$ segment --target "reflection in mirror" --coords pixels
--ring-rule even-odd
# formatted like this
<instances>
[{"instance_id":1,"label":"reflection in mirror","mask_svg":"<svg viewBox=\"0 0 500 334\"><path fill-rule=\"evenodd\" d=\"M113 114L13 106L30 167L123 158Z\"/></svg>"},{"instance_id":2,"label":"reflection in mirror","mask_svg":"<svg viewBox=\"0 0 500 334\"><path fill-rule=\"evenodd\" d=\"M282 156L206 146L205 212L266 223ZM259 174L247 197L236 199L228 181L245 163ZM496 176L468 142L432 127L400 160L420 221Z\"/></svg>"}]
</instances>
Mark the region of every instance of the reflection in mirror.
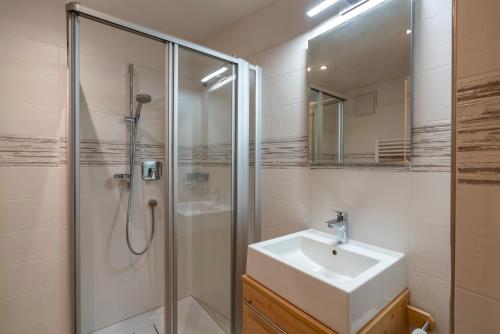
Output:
<instances>
[{"instance_id":1,"label":"reflection in mirror","mask_svg":"<svg viewBox=\"0 0 500 334\"><path fill-rule=\"evenodd\" d=\"M372 1L363 1L355 8L360 14L321 35L309 40L308 56L309 108L309 158L312 164L407 164L410 151L410 101L412 25L411 14L411 0L387 0L364 12L362 8ZM338 16L346 15L346 11L341 11Z\"/></svg>"}]
</instances>

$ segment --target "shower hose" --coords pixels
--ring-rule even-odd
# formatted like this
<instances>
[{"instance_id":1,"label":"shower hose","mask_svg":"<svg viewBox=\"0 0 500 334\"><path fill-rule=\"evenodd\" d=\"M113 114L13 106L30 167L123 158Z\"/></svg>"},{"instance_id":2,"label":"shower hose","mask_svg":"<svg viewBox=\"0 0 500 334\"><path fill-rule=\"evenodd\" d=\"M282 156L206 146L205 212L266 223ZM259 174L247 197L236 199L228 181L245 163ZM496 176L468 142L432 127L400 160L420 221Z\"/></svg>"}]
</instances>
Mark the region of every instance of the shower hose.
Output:
<instances>
[{"instance_id":1,"label":"shower hose","mask_svg":"<svg viewBox=\"0 0 500 334\"><path fill-rule=\"evenodd\" d=\"M156 200L152 199L148 201L148 204L151 209L151 213L152 225L150 235L147 243L145 247L141 250L136 250L132 245L130 235L131 216L132 206L132 202L134 183L136 147L137 124L131 124L130 151L130 168L129 191L126 224L126 239L127 245L131 253L135 255L143 255L151 246L153 239L155 231L155 215L154 210L157 204Z\"/></svg>"}]
</instances>

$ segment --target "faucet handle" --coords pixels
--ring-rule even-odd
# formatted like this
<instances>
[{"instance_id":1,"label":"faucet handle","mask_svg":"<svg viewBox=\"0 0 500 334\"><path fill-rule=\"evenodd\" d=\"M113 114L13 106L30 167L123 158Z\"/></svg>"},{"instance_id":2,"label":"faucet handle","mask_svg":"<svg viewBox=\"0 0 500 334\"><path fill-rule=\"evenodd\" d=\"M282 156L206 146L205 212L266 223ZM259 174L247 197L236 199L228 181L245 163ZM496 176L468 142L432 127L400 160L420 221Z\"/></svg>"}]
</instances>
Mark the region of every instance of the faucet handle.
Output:
<instances>
[{"instance_id":1,"label":"faucet handle","mask_svg":"<svg viewBox=\"0 0 500 334\"><path fill-rule=\"evenodd\" d=\"M337 217L337 221L340 221L347 220L348 214L349 213L341 211L335 210L332 211L335 213Z\"/></svg>"}]
</instances>

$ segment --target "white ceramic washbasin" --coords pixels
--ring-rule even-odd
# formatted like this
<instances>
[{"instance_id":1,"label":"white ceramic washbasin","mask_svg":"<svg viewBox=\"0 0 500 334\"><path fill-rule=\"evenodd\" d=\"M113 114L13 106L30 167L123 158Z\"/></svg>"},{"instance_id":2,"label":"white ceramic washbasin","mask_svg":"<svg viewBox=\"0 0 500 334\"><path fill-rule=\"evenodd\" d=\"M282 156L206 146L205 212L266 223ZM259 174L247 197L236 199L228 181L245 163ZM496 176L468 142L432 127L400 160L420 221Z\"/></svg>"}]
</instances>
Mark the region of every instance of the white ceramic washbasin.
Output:
<instances>
[{"instance_id":1,"label":"white ceramic washbasin","mask_svg":"<svg viewBox=\"0 0 500 334\"><path fill-rule=\"evenodd\" d=\"M290 302L341 334L355 334L384 307L407 287L407 280L404 254L350 240L347 244L338 243L337 237L311 229L251 245L248 250L247 265L247 274Z\"/></svg>"}]
</instances>

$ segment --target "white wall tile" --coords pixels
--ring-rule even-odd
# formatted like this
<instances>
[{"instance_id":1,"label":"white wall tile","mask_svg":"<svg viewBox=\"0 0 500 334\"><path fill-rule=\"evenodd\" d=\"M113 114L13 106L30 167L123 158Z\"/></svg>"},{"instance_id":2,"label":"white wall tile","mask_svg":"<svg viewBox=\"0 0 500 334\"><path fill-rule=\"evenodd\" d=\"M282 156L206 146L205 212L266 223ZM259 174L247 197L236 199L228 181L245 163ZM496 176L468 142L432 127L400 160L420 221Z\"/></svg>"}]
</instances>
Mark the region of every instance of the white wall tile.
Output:
<instances>
[{"instance_id":1,"label":"white wall tile","mask_svg":"<svg viewBox=\"0 0 500 334\"><path fill-rule=\"evenodd\" d=\"M30 261L34 261L50 259L59 256L64 255L67 249L66 242L62 242L62 237L66 237L67 228L56 228L19 232L4 234L0 234L0 266L10 265L14 265Z\"/></svg>"},{"instance_id":2,"label":"white wall tile","mask_svg":"<svg viewBox=\"0 0 500 334\"><path fill-rule=\"evenodd\" d=\"M60 167L56 168L52 167L1 167L0 170L0 200L25 199L56 197L60 197L64 196L66 189L66 167Z\"/></svg>"},{"instance_id":3,"label":"white wall tile","mask_svg":"<svg viewBox=\"0 0 500 334\"><path fill-rule=\"evenodd\" d=\"M414 225L418 225L423 223L441 226L449 229L450 224L451 202L451 177L450 173L425 173L415 172L411 174L411 220Z\"/></svg>"},{"instance_id":4,"label":"white wall tile","mask_svg":"<svg viewBox=\"0 0 500 334\"><path fill-rule=\"evenodd\" d=\"M369 171L365 170L314 169L311 173L311 203L312 223L317 223L315 217L323 219L325 214L331 214L328 210L340 209L360 212L382 216L391 221L406 220L409 209L409 199L410 179L408 173L400 172ZM382 188L384 192L382 197L380 193ZM322 211L313 210L314 207Z\"/></svg>"},{"instance_id":5,"label":"white wall tile","mask_svg":"<svg viewBox=\"0 0 500 334\"><path fill-rule=\"evenodd\" d=\"M55 2L46 2L41 5L38 1L28 0L23 2L13 1L15 2L4 1L0 2L0 31L10 34L17 37L31 40L63 48L66 44L65 13L61 3Z\"/></svg>"},{"instance_id":6,"label":"white wall tile","mask_svg":"<svg viewBox=\"0 0 500 334\"><path fill-rule=\"evenodd\" d=\"M262 179L261 192L262 190L261 196L269 198L305 204L309 203L309 168L270 169L263 167L261 181Z\"/></svg>"},{"instance_id":7,"label":"white wall tile","mask_svg":"<svg viewBox=\"0 0 500 334\"><path fill-rule=\"evenodd\" d=\"M11 300L6 300L0 301L0 332L5 333L17 333L17 331L55 317L60 314L70 315L63 309L71 307L64 297L66 293L64 286L57 286L57 287L22 296Z\"/></svg>"},{"instance_id":8,"label":"white wall tile","mask_svg":"<svg viewBox=\"0 0 500 334\"><path fill-rule=\"evenodd\" d=\"M59 107L64 106L59 96L61 81L63 78L21 70L12 69L4 67L0 67L0 100L12 102L18 102Z\"/></svg>"},{"instance_id":9,"label":"white wall tile","mask_svg":"<svg viewBox=\"0 0 500 334\"><path fill-rule=\"evenodd\" d=\"M263 241L268 240L289 234L291 232L283 231L279 230L271 227L263 226L261 230L261 240Z\"/></svg>"},{"instance_id":10,"label":"white wall tile","mask_svg":"<svg viewBox=\"0 0 500 334\"><path fill-rule=\"evenodd\" d=\"M62 226L67 225L67 199L63 197L57 197L53 198L22 199L10 200L6 200L0 201L0 209L2 220L0 227L0 233L8 233Z\"/></svg>"},{"instance_id":11,"label":"white wall tile","mask_svg":"<svg viewBox=\"0 0 500 334\"><path fill-rule=\"evenodd\" d=\"M457 41L457 74L459 79L495 71L500 70L500 40L497 33L500 29L500 22L497 17L499 3L495 0L477 0L475 1L459 1L457 8Z\"/></svg>"},{"instance_id":12,"label":"white wall tile","mask_svg":"<svg viewBox=\"0 0 500 334\"><path fill-rule=\"evenodd\" d=\"M90 55L110 59L124 63L132 63L137 66L141 66L156 70L161 70L165 65L165 48L164 44L159 42L107 26L88 20L80 22L80 33L81 53L85 55Z\"/></svg>"},{"instance_id":13,"label":"white wall tile","mask_svg":"<svg viewBox=\"0 0 500 334\"><path fill-rule=\"evenodd\" d=\"M260 53L255 54L248 57L248 60L253 63L258 64L262 67L262 72L263 78L267 78L297 70L304 70L307 66L307 45L308 41L305 35L297 38L274 47Z\"/></svg>"},{"instance_id":14,"label":"white wall tile","mask_svg":"<svg viewBox=\"0 0 500 334\"><path fill-rule=\"evenodd\" d=\"M269 227L284 231L299 230L307 229L309 220L309 210L308 205L295 202L285 201L263 197L261 216L262 221L261 222L262 226Z\"/></svg>"},{"instance_id":15,"label":"white wall tile","mask_svg":"<svg viewBox=\"0 0 500 334\"><path fill-rule=\"evenodd\" d=\"M415 223L410 226L410 250L408 256L408 262L409 268L443 280L449 282L450 280L451 249L450 242L450 229L437 226Z\"/></svg>"},{"instance_id":16,"label":"white wall tile","mask_svg":"<svg viewBox=\"0 0 500 334\"><path fill-rule=\"evenodd\" d=\"M430 18L434 16L442 13L446 11L450 11L452 8L452 0L416 0L414 5L415 13L415 20L418 21Z\"/></svg>"},{"instance_id":17,"label":"white wall tile","mask_svg":"<svg viewBox=\"0 0 500 334\"><path fill-rule=\"evenodd\" d=\"M15 265L0 267L0 300L16 297L27 294L33 293L59 285L59 273L65 270L64 266L68 265L67 261L63 256L51 259L32 262L27 262Z\"/></svg>"},{"instance_id":18,"label":"white wall tile","mask_svg":"<svg viewBox=\"0 0 500 334\"><path fill-rule=\"evenodd\" d=\"M452 57L452 12L449 10L424 20L416 19L414 35L414 71L419 72L448 65L451 65Z\"/></svg>"},{"instance_id":19,"label":"white wall tile","mask_svg":"<svg viewBox=\"0 0 500 334\"><path fill-rule=\"evenodd\" d=\"M456 215L456 286L500 301L500 266L496 265L500 256L500 227L498 223L500 215L500 193L497 187L469 185L458 185L456 203L457 210Z\"/></svg>"},{"instance_id":20,"label":"white wall tile","mask_svg":"<svg viewBox=\"0 0 500 334\"><path fill-rule=\"evenodd\" d=\"M451 120L451 93L452 89L451 82L452 77L451 66L445 66L415 73L414 76L414 88L413 93L414 105L414 111L412 115L413 126L418 126L429 122L447 120Z\"/></svg>"},{"instance_id":21,"label":"white wall tile","mask_svg":"<svg viewBox=\"0 0 500 334\"><path fill-rule=\"evenodd\" d=\"M125 116L129 114L129 81L128 62L121 62L100 57L84 55L81 61L81 84L82 94L85 99L86 106L89 110L109 113L113 113ZM165 71L158 71L140 66L134 66L134 94L144 93L152 96L152 102L144 106L144 117L164 118L165 110Z\"/></svg>"},{"instance_id":22,"label":"white wall tile","mask_svg":"<svg viewBox=\"0 0 500 334\"><path fill-rule=\"evenodd\" d=\"M408 215L410 202L410 179L408 173L357 170L315 169L310 172L310 224L316 228L328 231L323 223L334 216L332 210L340 210L349 212L349 222L353 239L404 252L408 250L409 219ZM383 196L379 193L383 188Z\"/></svg>"},{"instance_id":23,"label":"white wall tile","mask_svg":"<svg viewBox=\"0 0 500 334\"><path fill-rule=\"evenodd\" d=\"M458 288L455 291L456 300L455 301L456 308L455 323L455 333L458 334L485 333L500 333L500 324L499 320L500 308L500 301L498 301L478 295L463 289Z\"/></svg>"},{"instance_id":24,"label":"white wall tile","mask_svg":"<svg viewBox=\"0 0 500 334\"><path fill-rule=\"evenodd\" d=\"M2 120L0 123L0 133L3 134L27 136L39 136L53 138L57 138L64 135L65 131L65 110L61 107L45 105L40 105L0 100L0 108L2 116Z\"/></svg>"},{"instance_id":25,"label":"white wall tile","mask_svg":"<svg viewBox=\"0 0 500 334\"><path fill-rule=\"evenodd\" d=\"M307 87L306 71L302 69L300 70L296 70L283 74L263 79L262 82L262 107L263 109L306 102L306 85Z\"/></svg>"},{"instance_id":26,"label":"white wall tile","mask_svg":"<svg viewBox=\"0 0 500 334\"><path fill-rule=\"evenodd\" d=\"M353 209L349 211L350 213L349 222L351 230L351 239L360 241L397 251L407 254L408 252L408 245L409 223L407 219L389 219L386 215L355 211L357 210Z\"/></svg>"},{"instance_id":27,"label":"white wall tile","mask_svg":"<svg viewBox=\"0 0 500 334\"><path fill-rule=\"evenodd\" d=\"M59 64L58 51L57 47L31 40L15 37L13 35L6 33L0 33L0 45L2 45L2 51L0 55L0 67L4 67L12 69L23 70L54 77L59 74L58 69Z\"/></svg>"},{"instance_id":28,"label":"white wall tile","mask_svg":"<svg viewBox=\"0 0 500 334\"><path fill-rule=\"evenodd\" d=\"M295 104L266 109L262 111L262 134L264 139L271 138L300 137L307 136L307 103L299 103Z\"/></svg>"},{"instance_id":29,"label":"white wall tile","mask_svg":"<svg viewBox=\"0 0 500 334\"><path fill-rule=\"evenodd\" d=\"M437 334L449 334L449 322L450 288L450 284L446 282L409 269L408 278L409 278L410 298L411 304L428 312L436 319L437 329L434 333Z\"/></svg>"},{"instance_id":30,"label":"white wall tile","mask_svg":"<svg viewBox=\"0 0 500 334\"><path fill-rule=\"evenodd\" d=\"M44 334L65 334L69 333L73 330L71 317L69 316L70 312L66 312L68 314L56 316L48 319L45 319L37 323L28 325L16 331L16 334L27 334L31 333Z\"/></svg>"}]
</instances>

